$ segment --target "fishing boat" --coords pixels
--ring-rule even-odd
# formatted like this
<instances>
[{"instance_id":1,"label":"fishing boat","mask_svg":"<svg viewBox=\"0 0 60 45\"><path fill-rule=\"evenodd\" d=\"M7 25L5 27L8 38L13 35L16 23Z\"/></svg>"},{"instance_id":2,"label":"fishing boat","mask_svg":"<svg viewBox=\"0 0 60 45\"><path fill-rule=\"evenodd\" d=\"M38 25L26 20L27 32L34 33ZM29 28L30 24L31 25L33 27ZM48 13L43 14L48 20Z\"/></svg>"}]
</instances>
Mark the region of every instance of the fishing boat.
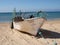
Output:
<instances>
[{"instance_id":1,"label":"fishing boat","mask_svg":"<svg viewBox=\"0 0 60 45\"><path fill-rule=\"evenodd\" d=\"M36 36L38 32L38 29L41 28L42 26L43 25L46 19L45 18L44 16L42 17L39 15L39 13L42 13L41 11L37 12L36 15L39 15L39 16L35 17L32 15L30 16L30 18L27 19L25 19L20 16L18 16L13 18L12 25L13 25L13 29L20 31L25 32ZM40 16L40 17L39 17Z\"/></svg>"}]
</instances>

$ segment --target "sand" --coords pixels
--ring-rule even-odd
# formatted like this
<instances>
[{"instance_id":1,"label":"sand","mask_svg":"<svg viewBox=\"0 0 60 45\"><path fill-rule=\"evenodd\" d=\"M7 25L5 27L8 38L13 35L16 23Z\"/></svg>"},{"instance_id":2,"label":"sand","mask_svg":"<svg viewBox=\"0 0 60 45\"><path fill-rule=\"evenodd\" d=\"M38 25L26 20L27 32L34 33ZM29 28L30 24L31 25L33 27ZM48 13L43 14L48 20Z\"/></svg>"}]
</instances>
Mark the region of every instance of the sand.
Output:
<instances>
[{"instance_id":1,"label":"sand","mask_svg":"<svg viewBox=\"0 0 60 45\"><path fill-rule=\"evenodd\" d=\"M11 27L10 29L11 23L0 23L0 45L48 45L46 41L48 41L50 45L51 45L55 42L53 41L56 40L57 44L60 45L60 20L49 20L51 21L46 21L42 27L41 26L41 31L45 38L46 39L41 38L41 37L37 39L36 37L23 33L22 33L18 31L13 29L12 31Z\"/></svg>"}]
</instances>

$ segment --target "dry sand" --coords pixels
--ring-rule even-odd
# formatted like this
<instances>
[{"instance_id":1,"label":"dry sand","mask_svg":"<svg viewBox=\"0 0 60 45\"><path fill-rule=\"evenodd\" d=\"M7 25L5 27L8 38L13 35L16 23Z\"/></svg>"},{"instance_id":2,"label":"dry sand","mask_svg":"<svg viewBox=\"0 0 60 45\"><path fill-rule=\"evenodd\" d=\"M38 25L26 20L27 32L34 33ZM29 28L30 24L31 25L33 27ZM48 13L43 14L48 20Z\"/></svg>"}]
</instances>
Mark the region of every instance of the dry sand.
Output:
<instances>
[{"instance_id":1,"label":"dry sand","mask_svg":"<svg viewBox=\"0 0 60 45\"><path fill-rule=\"evenodd\" d=\"M49 20L51 21L46 21L43 26L42 25L41 31L45 38L45 40L42 38L40 37L38 40L36 37L28 35L29 34L25 34L13 29L13 30L10 29L11 23L0 23L0 45L47 45L47 42L45 41L48 41L50 45L53 44L53 41L56 40L57 44L60 45L60 20L51 20L53 21Z\"/></svg>"}]
</instances>

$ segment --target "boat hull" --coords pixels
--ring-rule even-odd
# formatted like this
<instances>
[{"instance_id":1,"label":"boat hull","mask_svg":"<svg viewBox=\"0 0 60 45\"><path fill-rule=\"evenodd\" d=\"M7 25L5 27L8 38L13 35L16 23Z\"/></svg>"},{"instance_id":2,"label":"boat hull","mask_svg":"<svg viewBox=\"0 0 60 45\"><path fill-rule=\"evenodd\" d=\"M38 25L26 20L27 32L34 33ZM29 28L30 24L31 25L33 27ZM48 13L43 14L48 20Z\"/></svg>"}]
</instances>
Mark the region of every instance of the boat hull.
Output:
<instances>
[{"instance_id":1,"label":"boat hull","mask_svg":"<svg viewBox=\"0 0 60 45\"><path fill-rule=\"evenodd\" d=\"M39 28L43 25L44 21L44 19L42 18L32 18L30 19L26 19L23 21L15 22L14 20L13 23L14 29L28 33L33 34L31 35L36 35L38 31Z\"/></svg>"}]
</instances>

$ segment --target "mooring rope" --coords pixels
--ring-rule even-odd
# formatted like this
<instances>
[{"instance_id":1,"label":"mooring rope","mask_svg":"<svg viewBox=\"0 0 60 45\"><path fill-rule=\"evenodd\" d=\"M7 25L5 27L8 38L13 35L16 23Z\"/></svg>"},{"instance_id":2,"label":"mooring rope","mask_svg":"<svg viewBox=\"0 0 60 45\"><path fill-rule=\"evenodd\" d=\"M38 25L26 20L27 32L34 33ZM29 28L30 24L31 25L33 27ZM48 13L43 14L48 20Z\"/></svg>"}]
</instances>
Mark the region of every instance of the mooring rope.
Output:
<instances>
[{"instance_id":1,"label":"mooring rope","mask_svg":"<svg viewBox=\"0 0 60 45\"><path fill-rule=\"evenodd\" d=\"M41 35L41 37L45 40L48 45L49 45L49 42L47 41L46 40L42 34L43 33L39 32L39 35Z\"/></svg>"},{"instance_id":2,"label":"mooring rope","mask_svg":"<svg viewBox=\"0 0 60 45\"><path fill-rule=\"evenodd\" d=\"M56 39L55 38L53 45L57 45Z\"/></svg>"}]
</instances>

